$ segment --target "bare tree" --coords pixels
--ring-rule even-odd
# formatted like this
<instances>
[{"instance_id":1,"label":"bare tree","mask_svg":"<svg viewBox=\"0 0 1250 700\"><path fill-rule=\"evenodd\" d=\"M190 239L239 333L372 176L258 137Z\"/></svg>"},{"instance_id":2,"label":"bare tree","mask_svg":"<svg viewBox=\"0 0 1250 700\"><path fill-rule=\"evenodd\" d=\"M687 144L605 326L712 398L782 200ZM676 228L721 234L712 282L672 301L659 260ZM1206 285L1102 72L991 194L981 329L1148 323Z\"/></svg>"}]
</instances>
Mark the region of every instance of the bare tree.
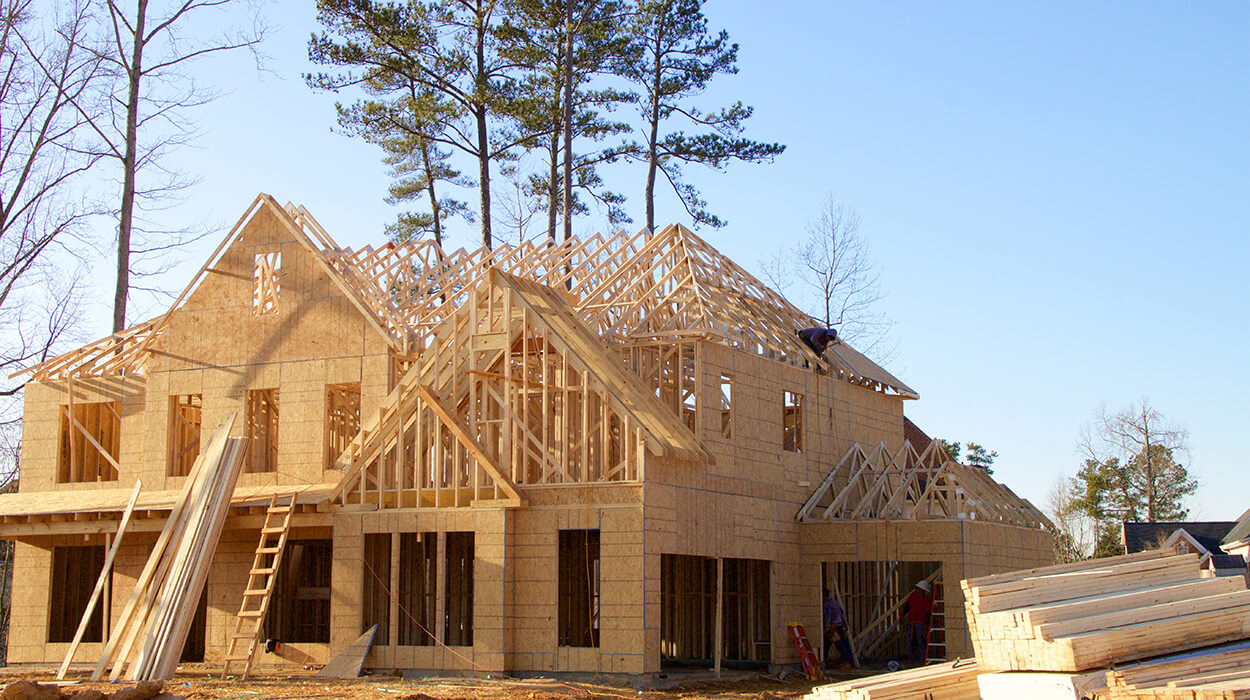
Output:
<instances>
[{"instance_id":1,"label":"bare tree","mask_svg":"<svg viewBox=\"0 0 1250 700\"><path fill-rule=\"evenodd\" d=\"M217 95L201 87L187 70L193 62L210 55L240 49L256 50L267 29L254 11L245 27L229 27L206 39L214 14L232 5L246 4L240 0L175 0L162 9L152 9L149 0L135 0L134 8L123 8L121 0L104 0L103 36L95 49L97 57L111 70L115 79L98 104L92 105L85 98L74 100L80 115L89 121L103 148L97 153L120 163L122 183L118 210L117 273L114 295L113 332L125 328L127 304L133 286L131 275L155 274L168 268L141 268L142 261L160 266L169 251L197 236L192 228L158 231L136 214L170 206L193 180L163 164L164 157L193 138L196 131L185 110L210 102Z\"/></svg>"},{"instance_id":2,"label":"bare tree","mask_svg":"<svg viewBox=\"0 0 1250 700\"><path fill-rule=\"evenodd\" d=\"M1046 513L1054 527L1052 531L1056 561L1061 564L1087 559L1093 556L1098 537L1097 532L1097 523L1075 504L1069 487L1070 481L1066 475L1060 473L1047 496Z\"/></svg>"},{"instance_id":3,"label":"bare tree","mask_svg":"<svg viewBox=\"0 0 1250 700\"><path fill-rule=\"evenodd\" d=\"M0 232L0 378L50 357L58 346L72 336L81 307L79 254L88 246L87 223L96 210L80 195L88 171L99 161L85 145L86 118L72 105L102 77L100 63L83 44L91 23L86 2L72 3L40 15L33 0L3 0L0 4ZM21 379L0 384L0 468L6 481L15 476L21 417Z\"/></svg>"},{"instance_id":4,"label":"bare tree","mask_svg":"<svg viewBox=\"0 0 1250 700\"><path fill-rule=\"evenodd\" d=\"M867 242L860 234L861 218L855 211L829 196L817 218L807 226L807 239L793 250L794 274L798 275L800 286L808 292L809 309L818 320L828 327L837 329L840 337L850 342L863 352L879 359L885 359L895 352L888 339L888 332L894 323L874 307L883 297L879 287L879 273L869 254Z\"/></svg>"}]
</instances>

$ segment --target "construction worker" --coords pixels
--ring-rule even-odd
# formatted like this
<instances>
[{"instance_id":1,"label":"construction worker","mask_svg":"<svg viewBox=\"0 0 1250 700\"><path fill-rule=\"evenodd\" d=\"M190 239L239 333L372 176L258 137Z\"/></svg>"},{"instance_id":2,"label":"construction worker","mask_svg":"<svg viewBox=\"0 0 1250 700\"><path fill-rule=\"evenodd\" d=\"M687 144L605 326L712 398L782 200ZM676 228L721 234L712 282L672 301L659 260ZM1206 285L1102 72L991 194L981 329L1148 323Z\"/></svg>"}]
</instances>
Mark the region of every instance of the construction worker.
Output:
<instances>
[{"instance_id":1,"label":"construction worker","mask_svg":"<svg viewBox=\"0 0 1250 700\"><path fill-rule=\"evenodd\" d=\"M796 332L799 339L817 354L823 357L823 353L828 345L837 341L837 334L834 329L826 328L808 328Z\"/></svg>"},{"instance_id":2,"label":"construction worker","mask_svg":"<svg viewBox=\"0 0 1250 700\"><path fill-rule=\"evenodd\" d=\"M930 581L920 580L914 586L903 605L902 612L902 620L905 626L909 662L914 664L924 662L927 650L927 639L933 604Z\"/></svg>"},{"instance_id":3,"label":"construction worker","mask_svg":"<svg viewBox=\"0 0 1250 700\"><path fill-rule=\"evenodd\" d=\"M826 662L830 661L830 655L831 647L836 647L843 660L852 668L857 667L850 643L845 612L841 605L832 595L829 589L825 587L824 592L823 614L824 622L824 647L826 658Z\"/></svg>"}]
</instances>

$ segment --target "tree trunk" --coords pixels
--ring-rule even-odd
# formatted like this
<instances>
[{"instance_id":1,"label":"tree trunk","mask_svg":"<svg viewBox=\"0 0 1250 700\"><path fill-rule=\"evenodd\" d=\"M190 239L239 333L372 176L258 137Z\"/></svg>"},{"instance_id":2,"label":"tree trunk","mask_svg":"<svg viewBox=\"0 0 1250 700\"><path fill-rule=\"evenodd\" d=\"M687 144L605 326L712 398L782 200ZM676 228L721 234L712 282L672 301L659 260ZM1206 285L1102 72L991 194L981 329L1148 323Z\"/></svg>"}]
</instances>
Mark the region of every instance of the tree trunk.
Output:
<instances>
[{"instance_id":1,"label":"tree trunk","mask_svg":"<svg viewBox=\"0 0 1250 700\"><path fill-rule=\"evenodd\" d=\"M573 45L573 18L574 4L573 0L565 0L566 23L564 81L564 99L562 123L564 144L563 221L563 238L566 242L571 236L572 198L571 194L573 165L572 138L572 109Z\"/></svg>"},{"instance_id":2,"label":"tree trunk","mask_svg":"<svg viewBox=\"0 0 1250 700\"><path fill-rule=\"evenodd\" d=\"M562 119L557 117L553 113L549 150L548 197L548 210L547 214L549 242L553 243L557 240L557 221L560 204L559 162L561 130ZM558 107L561 103L562 86L557 80L554 91L554 104ZM562 76L562 66L556 65L557 73Z\"/></svg>"},{"instance_id":3,"label":"tree trunk","mask_svg":"<svg viewBox=\"0 0 1250 700\"><path fill-rule=\"evenodd\" d=\"M473 111L476 119L479 168L479 181L481 226L483 245L489 250L492 246L490 183L490 163L492 155L489 149L489 141L486 100L483 91L487 88L483 77L485 73L485 38L487 31L485 16L481 1L476 5L476 18L477 24L475 42L476 74L476 104Z\"/></svg>"},{"instance_id":4,"label":"tree trunk","mask_svg":"<svg viewBox=\"0 0 1250 700\"><path fill-rule=\"evenodd\" d=\"M137 118L140 96L139 92L142 73L142 53L144 45L145 20L147 0L138 0L135 24L132 57L128 75L129 82L123 170L123 190L119 216L117 270L113 316L113 332L117 333L126 327L126 311L129 283L130 246L136 185L137 153Z\"/></svg>"},{"instance_id":5,"label":"tree trunk","mask_svg":"<svg viewBox=\"0 0 1250 700\"><path fill-rule=\"evenodd\" d=\"M426 187L429 197L433 219L433 230L436 243L441 251L442 246L441 215L435 189L435 179L429 156L429 143L423 137L420 141L420 151L426 179Z\"/></svg>"},{"instance_id":6,"label":"tree trunk","mask_svg":"<svg viewBox=\"0 0 1250 700\"><path fill-rule=\"evenodd\" d=\"M648 170L645 193L646 228L652 235L655 230L654 192L658 164L657 159L660 92L662 82L661 67L661 29L657 25L657 36L654 48L655 56L653 67L653 78L649 120L648 157Z\"/></svg>"}]
</instances>

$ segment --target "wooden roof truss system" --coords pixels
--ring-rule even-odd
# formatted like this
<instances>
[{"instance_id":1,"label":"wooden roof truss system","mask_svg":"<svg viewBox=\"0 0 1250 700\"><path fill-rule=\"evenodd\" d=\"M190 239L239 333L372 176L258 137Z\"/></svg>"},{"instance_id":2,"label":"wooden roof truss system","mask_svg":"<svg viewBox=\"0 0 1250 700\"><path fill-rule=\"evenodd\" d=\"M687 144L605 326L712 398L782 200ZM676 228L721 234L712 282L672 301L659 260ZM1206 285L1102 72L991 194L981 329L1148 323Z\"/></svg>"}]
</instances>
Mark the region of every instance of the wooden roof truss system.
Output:
<instances>
[{"instance_id":1,"label":"wooden roof truss system","mask_svg":"<svg viewBox=\"0 0 1250 700\"><path fill-rule=\"evenodd\" d=\"M335 464L345 472L337 498L343 503L370 503L380 507L465 506L484 499L520 507L526 500L519 486L639 481L643 475L644 451L709 462L714 459L677 418L662 409L649 387L614 358L558 292L541 285L494 271L438 330L428 351L406 372L377 415L362 429Z\"/></svg>"},{"instance_id":2,"label":"wooden roof truss system","mask_svg":"<svg viewBox=\"0 0 1250 700\"><path fill-rule=\"evenodd\" d=\"M972 519L1033 527L1047 527L1050 521L1036 507L993 479L981 469L960 464L949 459L948 454L934 441L920 454L908 441L892 453L882 443L867 449L859 444L854 445L826 477L797 514L797 519L803 522L862 520Z\"/></svg>"},{"instance_id":3,"label":"wooden roof truss system","mask_svg":"<svg viewBox=\"0 0 1250 700\"><path fill-rule=\"evenodd\" d=\"M440 324L451 317L493 269L568 291L568 301L605 343L624 344L661 340L712 339L780 361L814 367L857 385L910 398L918 396L913 390L842 342L827 353L832 359L820 358L796 338L795 331L817 323L683 226L673 224L656 233L597 235L556 244L544 242L445 252L433 242L418 240L361 249L340 248L306 209L289 204L281 209L269 195L259 196L166 314L25 370L36 380L142 373L154 339L208 270L262 205L278 210L297 239L308 245L339 287L388 339L396 353L409 360L428 349Z\"/></svg>"},{"instance_id":4,"label":"wooden roof truss system","mask_svg":"<svg viewBox=\"0 0 1250 700\"><path fill-rule=\"evenodd\" d=\"M356 251L327 248L324 252L346 281L374 308L384 309L387 322L407 329L406 344L418 352L429 346L436 327L462 303L468 291L479 285L489 270L498 270L569 292L569 302L605 342L624 343L662 339L712 339L790 364L805 364L831 371L845 381L914 399L916 392L844 344L837 346L832 363L816 356L795 337L795 331L817 323L684 227L673 224L656 233L600 235L553 244L531 242L447 253L431 241L415 240Z\"/></svg>"}]
</instances>

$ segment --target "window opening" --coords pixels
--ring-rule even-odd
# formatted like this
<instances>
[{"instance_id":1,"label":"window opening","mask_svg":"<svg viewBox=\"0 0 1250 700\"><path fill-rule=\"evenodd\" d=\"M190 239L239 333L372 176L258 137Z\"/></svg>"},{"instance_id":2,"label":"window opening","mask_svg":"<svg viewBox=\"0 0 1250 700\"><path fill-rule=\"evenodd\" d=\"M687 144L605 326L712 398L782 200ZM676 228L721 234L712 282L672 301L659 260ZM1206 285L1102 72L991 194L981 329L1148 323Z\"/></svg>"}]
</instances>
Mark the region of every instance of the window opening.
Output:
<instances>
[{"instance_id":1,"label":"window opening","mask_svg":"<svg viewBox=\"0 0 1250 700\"><path fill-rule=\"evenodd\" d=\"M732 438L732 399L733 381L730 375L722 374L719 381L720 393L720 404L719 408L720 416L720 424L721 436L726 439Z\"/></svg>"},{"instance_id":2,"label":"window opening","mask_svg":"<svg viewBox=\"0 0 1250 700\"><path fill-rule=\"evenodd\" d=\"M359 431L360 423L361 391L360 383L327 385L326 408L326 469L334 469L335 462Z\"/></svg>"},{"instance_id":3,"label":"window opening","mask_svg":"<svg viewBox=\"0 0 1250 700\"><path fill-rule=\"evenodd\" d=\"M583 530L563 530L559 531L558 596L558 642L559 646L584 647L599 647L600 613L600 530Z\"/></svg>"},{"instance_id":4,"label":"window opening","mask_svg":"<svg viewBox=\"0 0 1250 700\"><path fill-rule=\"evenodd\" d=\"M247 436L250 442L245 472L251 473L272 472L277 470L278 445L278 389L260 389L246 391L246 418Z\"/></svg>"},{"instance_id":5,"label":"window opening","mask_svg":"<svg viewBox=\"0 0 1250 700\"><path fill-rule=\"evenodd\" d=\"M783 398L783 446L786 451L801 453L804 448L804 398L802 394L786 391Z\"/></svg>"},{"instance_id":6,"label":"window opening","mask_svg":"<svg viewBox=\"0 0 1250 700\"><path fill-rule=\"evenodd\" d=\"M418 533L404 533L400 535L399 606L408 613L400 615L398 644L404 646L431 646L435 643L434 639L436 612L438 546L436 534L431 532Z\"/></svg>"},{"instance_id":7,"label":"window opening","mask_svg":"<svg viewBox=\"0 0 1250 700\"><path fill-rule=\"evenodd\" d=\"M444 641L448 646L471 646L473 642L473 588L474 532L448 532L446 538L447 557L445 582L446 598Z\"/></svg>"},{"instance_id":8,"label":"window opening","mask_svg":"<svg viewBox=\"0 0 1250 700\"><path fill-rule=\"evenodd\" d=\"M113 481L118 480L118 458L120 442L120 401L91 403L77 403L60 406L60 443L57 478L58 483Z\"/></svg>"},{"instance_id":9,"label":"window opening","mask_svg":"<svg viewBox=\"0 0 1250 700\"><path fill-rule=\"evenodd\" d=\"M169 450L167 472L169 476L188 476L200 450L202 409L202 394L197 394L170 396L170 405Z\"/></svg>"},{"instance_id":10,"label":"window opening","mask_svg":"<svg viewBox=\"0 0 1250 700\"><path fill-rule=\"evenodd\" d=\"M332 562L332 540L321 540L289 540L282 560L265 626L267 636L283 642L330 643L330 593Z\"/></svg>"},{"instance_id":11,"label":"window opening","mask_svg":"<svg viewBox=\"0 0 1250 700\"><path fill-rule=\"evenodd\" d=\"M278 304L280 288L281 252L272 252L256 254L254 258L253 292L252 305L254 315L273 314L278 313Z\"/></svg>"},{"instance_id":12,"label":"window opening","mask_svg":"<svg viewBox=\"0 0 1250 700\"><path fill-rule=\"evenodd\" d=\"M391 533L370 533L364 535L364 555L366 567L363 574L362 609L362 632L366 631L375 624L379 625L373 640L379 645L389 644L389 621L390 604L386 589L389 585L391 568Z\"/></svg>"},{"instance_id":13,"label":"window opening","mask_svg":"<svg viewBox=\"0 0 1250 700\"><path fill-rule=\"evenodd\" d=\"M102 571L106 557L105 546L58 546L53 548L50 587L48 637L48 643L72 642L93 591ZM88 624L82 642L103 642L104 618L103 606L97 603ZM105 584L111 587L111 576Z\"/></svg>"}]
</instances>

